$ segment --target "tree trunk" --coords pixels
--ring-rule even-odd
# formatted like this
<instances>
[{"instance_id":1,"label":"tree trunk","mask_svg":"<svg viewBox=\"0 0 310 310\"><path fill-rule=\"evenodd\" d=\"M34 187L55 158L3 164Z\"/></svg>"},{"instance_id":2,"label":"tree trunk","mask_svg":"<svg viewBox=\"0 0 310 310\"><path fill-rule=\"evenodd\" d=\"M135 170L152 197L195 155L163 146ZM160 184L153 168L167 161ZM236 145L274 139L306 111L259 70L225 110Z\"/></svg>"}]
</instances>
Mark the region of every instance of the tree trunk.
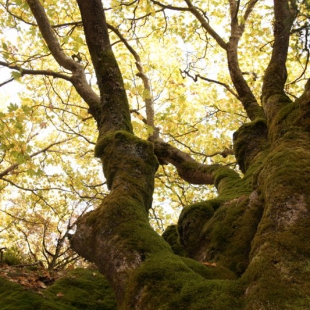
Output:
<instances>
[{"instance_id":1,"label":"tree trunk","mask_svg":"<svg viewBox=\"0 0 310 310\"><path fill-rule=\"evenodd\" d=\"M234 36L226 47L231 75L242 103L252 121L242 126L234 135L234 147L236 159L244 175L241 179L236 172L225 167L201 165L189 156L167 144L156 141L152 143L136 138L132 132L127 101L120 72L110 46L103 12L100 0L86 1L78 0L89 50L96 70L101 97L100 106L90 110L98 124L99 136L96 148L96 155L101 158L108 185L111 191L100 207L80 219L71 243L74 250L97 265L107 277L115 292L119 309L237 309L306 309L310 307L309 259L310 249L308 238L310 231L310 189L309 84L301 98L293 103L285 96L283 89L286 78L285 64L293 13L288 8L288 2L275 0L276 22L279 28L274 31L276 37L273 56L266 72L262 93L263 110L258 104L242 76L236 55L236 48L243 29L233 19L232 27L240 36ZM218 197L210 201L197 203L183 209L177 225L169 228L162 237L153 231L148 222L148 211L151 207L155 173L158 166L158 160L162 162L174 164L183 179L196 184L214 184L218 191ZM93 29L101 30L94 33Z\"/></svg>"}]
</instances>

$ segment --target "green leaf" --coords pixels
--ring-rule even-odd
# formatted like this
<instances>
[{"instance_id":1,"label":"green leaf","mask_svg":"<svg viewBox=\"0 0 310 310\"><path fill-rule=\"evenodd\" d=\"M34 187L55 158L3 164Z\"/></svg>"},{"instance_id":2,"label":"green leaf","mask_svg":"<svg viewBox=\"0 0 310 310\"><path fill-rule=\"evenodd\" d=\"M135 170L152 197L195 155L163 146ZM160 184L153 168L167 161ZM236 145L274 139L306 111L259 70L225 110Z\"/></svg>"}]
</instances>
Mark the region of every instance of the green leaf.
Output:
<instances>
[{"instance_id":1,"label":"green leaf","mask_svg":"<svg viewBox=\"0 0 310 310\"><path fill-rule=\"evenodd\" d=\"M2 47L6 52L8 49L8 47L6 43L4 42L2 42Z\"/></svg>"},{"instance_id":2,"label":"green leaf","mask_svg":"<svg viewBox=\"0 0 310 310\"><path fill-rule=\"evenodd\" d=\"M15 128L19 130L21 133L23 131L23 127L22 123L18 122L15 124Z\"/></svg>"},{"instance_id":3,"label":"green leaf","mask_svg":"<svg viewBox=\"0 0 310 310\"><path fill-rule=\"evenodd\" d=\"M23 111L26 115L29 115L32 110L32 108L26 105L22 105L21 107Z\"/></svg>"},{"instance_id":4,"label":"green leaf","mask_svg":"<svg viewBox=\"0 0 310 310\"><path fill-rule=\"evenodd\" d=\"M151 135L154 133L154 128L152 126L146 125L147 132L150 136Z\"/></svg>"},{"instance_id":5,"label":"green leaf","mask_svg":"<svg viewBox=\"0 0 310 310\"><path fill-rule=\"evenodd\" d=\"M146 99L150 99L151 97L150 91L146 89L144 89L143 94L143 99L146 100Z\"/></svg>"},{"instance_id":6,"label":"green leaf","mask_svg":"<svg viewBox=\"0 0 310 310\"><path fill-rule=\"evenodd\" d=\"M14 79L15 80L19 80L22 76L22 72L18 71L15 71L11 72L12 79L13 77Z\"/></svg>"},{"instance_id":7,"label":"green leaf","mask_svg":"<svg viewBox=\"0 0 310 310\"><path fill-rule=\"evenodd\" d=\"M26 173L31 177L32 177L37 175L37 172L36 171L32 169L28 169Z\"/></svg>"},{"instance_id":8,"label":"green leaf","mask_svg":"<svg viewBox=\"0 0 310 310\"><path fill-rule=\"evenodd\" d=\"M8 111L11 112L16 111L19 107L17 104L11 103L10 104L8 107Z\"/></svg>"}]
</instances>

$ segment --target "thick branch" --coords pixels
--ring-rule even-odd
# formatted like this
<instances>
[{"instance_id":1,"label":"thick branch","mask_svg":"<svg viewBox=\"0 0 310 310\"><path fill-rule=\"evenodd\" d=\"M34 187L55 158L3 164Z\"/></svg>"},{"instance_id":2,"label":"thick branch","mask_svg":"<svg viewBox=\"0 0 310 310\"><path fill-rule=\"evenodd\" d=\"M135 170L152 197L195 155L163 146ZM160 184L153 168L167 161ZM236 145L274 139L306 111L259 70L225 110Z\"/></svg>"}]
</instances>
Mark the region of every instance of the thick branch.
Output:
<instances>
[{"instance_id":1,"label":"thick branch","mask_svg":"<svg viewBox=\"0 0 310 310\"><path fill-rule=\"evenodd\" d=\"M71 81L74 86L79 94L83 99L90 107L90 112L97 110L100 102L98 96L92 89L88 84L84 72L84 68L79 64L65 54L62 49L58 41L50 24L47 16L42 5L39 0L26 0L36 20L41 33L52 55L59 65L71 71L73 74L71 78Z\"/></svg>"},{"instance_id":2,"label":"thick branch","mask_svg":"<svg viewBox=\"0 0 310 310\"><path fill-rule=\"evenodd\" d=\"M273 50L270 62L265 73L262 93L263 105L268 119L272 119L273 116L284 103L290 101L284 92L284 87L287 77L286 62L289 45L290 34L292 25L296 16L296 11L294 7L290 7L291 0L274 0L274 13L275 17L274 30L274 41ZM280 95L276 102L282 101L280 105L275 103L271 98L274 95Z\"/></svg>"},{"instance_id":3,"label":"thick branch","mask_svg":"<svg viewBox=\"0 0 310 310\"><path fill-rule=\"evenodd\" d=\"M249 118L253 120L258 117L264 117L262 110L257 101L250 88L244 78L241 70L239 65L238 56L238 45L244 31L245 27L245 20L239 23L238 18L238 11L239 7L236 1L230 0L231 29L231 36L226 50L227 52L228 66L231 78L234 85L237 91L238 95ZM257 1L249 1L244 17L247 19L254 6Z\"/></svg>"},{"instance_id":4,"label":"thick branch","mask_svg":"<svg viewBox=\"0 0 310 310\"><path fill-rule=\"evenodd\" d=\"M224 175L227 169L226 177L231 177L237 179L239 178L238 174L232 170L226 167L219 165L208 165L202 164L193 159L190 155L187 154L167 143L157 141L153 144L155 144L155 153L158 158L162 161L168 162L175 166L181 178L188 182L192 184L213 184L219 189L220 183L223 179L218 177L218 172L221 171L221 175Z\"/></svg>"},{"instance_id":5,"label":"thick branch","mask_svg":"<svg viewBox=\"0 0 310 310\"><path fill-rule=\"evenodd\" d=\"M234 0L230 0L231 32L231 36L228 43L227 43L215 32L206 19L192 3L190 0L184 0L187 4L191 12L195 16L202 26L216 41L227 53L228 65L232 81L236 89L237 94L228 89L231 92L241 101L249 118L253 120L258 117L260 118L264 118L263 112L251 90L244 78L239 65L237 49L239 41L244 31L244 23L248 18L257 0L251 0L248 4L244 15L244 19L240 24L238 20L239 2Z\"/></svg>"},{"instance_id":6,"label":"thick branch","mask_svg":"<svg viewBox=\"0 0 310 310\"><path fill-rule=\"evenodd\" d=\"M245 12L243 18L244 21L247 21L248 18L254 8L255 4L259 1L257 0L250 0L248 4L247 5L246 11Z\"/></svg>"},{"instance_id":7,"label":"thick branch","mask_svg":"<svg viewBox=\"0 0 310 310\"><path fill-rule=\"evenodd\" d=\"M80 65L71 58L66 55L63 51L50 24L43 7L39 0L26 0L38 24L41 33L50 51L57 62L63 67L71 71L76 71Z\"/></svg>"},{"instance_id":8,"label":"thick branch","mask_svg":"<svg viewBox=\"0 0 310 310\"><path fill-rule=\"evenodd\" d=\"M132 133L129 109L129 107L121 73L111 47L104 11L100 0L91 0L89 1L77 0L82 18L86 40L96 74L98 84L101 98L100 109L91 111L95 116L100 134L103 134L109 131L124 130Z\"/></svg>"},{"instance_id":9,"label":"thick branch","mask_svg":"<svg viewBox=\"0 0 310 310\"><path fill-rule=\"evenodd\" d=\"M108 23L108 28L112 30L119 38L127 48L133 56L134 57L136 62L136 66L139 72L138 72L137 76L141 78L143 82L145 94L144 93L144 98L146 110L146 123L147 125L152 127L154 131L152 137L156 139L158 136L158 131L155 126L154 119L154 105L153 98L151 94L151 89L150 82L148 77L144 72L140 56L139 55L135 50L128 42L120 32L118 29L109 24Z\"/></svg>"},{"instance_id":10,"label":"thick branch","mask_svg":"<svg viewBox=\"0 0 310 310\"><path fill-rule=\"evenodd\" d=\"M305 86L304 92L303 93L298 100L299 104L306 106L310 106L310 78L309 78Z\"/></svg>"}]
</instances>

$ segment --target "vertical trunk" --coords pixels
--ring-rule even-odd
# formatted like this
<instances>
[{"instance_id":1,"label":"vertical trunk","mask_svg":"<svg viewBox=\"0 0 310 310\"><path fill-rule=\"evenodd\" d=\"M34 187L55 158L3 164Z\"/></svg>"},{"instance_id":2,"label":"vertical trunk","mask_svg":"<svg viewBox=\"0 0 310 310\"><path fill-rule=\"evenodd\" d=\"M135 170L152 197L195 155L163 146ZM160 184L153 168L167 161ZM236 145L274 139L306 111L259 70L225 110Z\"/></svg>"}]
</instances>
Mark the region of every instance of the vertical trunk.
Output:
<instances>
[{"instance_id":1,"label":"vertical trunk","mask_svg":"<svg viewBox=\"0 0 310 310\"><path fill-rule=\"evenodd\" d=\"M308 258L310 257L310 249L308 238L310 231L310 213L309 209L310 201L310 149L309 145L310 139L308 121L309 123L309 114L302 110L298 104L290 104L280 110L274 119L269 131L272 142L270 152L264 161L258 177L258 184L264 203L264 212L252 245L251 262L244 278L251 283L245 293L250 300L250 304L247 309L259 304L282 305L281 309L293 309L304 306L309 306L310 302L308 296L310 287L309 278Z\"/></svg>"}]
</instances>

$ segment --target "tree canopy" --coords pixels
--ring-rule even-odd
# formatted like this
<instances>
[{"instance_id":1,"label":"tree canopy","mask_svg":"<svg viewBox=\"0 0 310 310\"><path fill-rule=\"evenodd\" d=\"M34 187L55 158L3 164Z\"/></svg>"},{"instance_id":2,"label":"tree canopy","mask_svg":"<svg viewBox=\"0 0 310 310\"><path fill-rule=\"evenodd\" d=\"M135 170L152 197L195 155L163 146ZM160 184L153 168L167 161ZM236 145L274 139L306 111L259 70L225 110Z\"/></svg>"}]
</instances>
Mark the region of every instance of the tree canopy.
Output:
<instances>
[{"instance_id":1,"label":"tree canopy","mask_svg":"<svg viewBox=\"0 0 310 310\"><path fill-rule=\"evenodd\" d=\"M61 267L77 260L79 255L96 264L113 288L119 309L290 309L305 309L310 305L309 260L310 183L309 116L310 91L309 68L309 2L305 0L244 1L238 0L180 1L132 0L90 1L16 0L0 2L0 67L11 71L11 78L0 82L3 88L13 85L25 85L17 101L1 100L0 125L1 246L16 246L32 260L43 260L48 268Z\"/></svg>"}]
</instances>

